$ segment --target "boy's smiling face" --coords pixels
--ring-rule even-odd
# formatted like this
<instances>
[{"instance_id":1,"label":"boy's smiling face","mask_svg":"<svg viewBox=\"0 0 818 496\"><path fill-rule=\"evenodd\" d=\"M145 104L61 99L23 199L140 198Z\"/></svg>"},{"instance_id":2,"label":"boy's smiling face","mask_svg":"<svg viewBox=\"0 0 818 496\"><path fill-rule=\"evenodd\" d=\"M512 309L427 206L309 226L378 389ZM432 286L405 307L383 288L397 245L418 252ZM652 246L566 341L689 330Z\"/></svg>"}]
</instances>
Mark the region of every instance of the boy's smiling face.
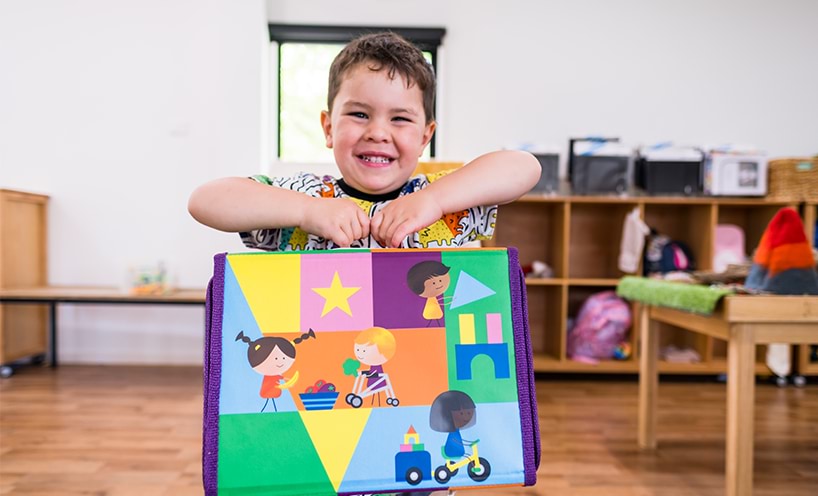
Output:
<instances>
[{"instance_id":1,"label":"boy's smiling face","mask_svg":"<svg viewBox=\"0 0 818 496\"><path fill-rule=\"evenodd\" d=\"M333 103L332 113L322 112L321 121L325 134L327 147L333 149L336 162L346 183L360 191L371 194L379 194L391 192L403 186L416 168L418 159L431 138L435 128L435 122L426 123L421 89L415 84L407 88L404 78L398 73L391 80L386 70L372 71L366 63L353 67L345 76Z\"/></svg>"}]
</instances>

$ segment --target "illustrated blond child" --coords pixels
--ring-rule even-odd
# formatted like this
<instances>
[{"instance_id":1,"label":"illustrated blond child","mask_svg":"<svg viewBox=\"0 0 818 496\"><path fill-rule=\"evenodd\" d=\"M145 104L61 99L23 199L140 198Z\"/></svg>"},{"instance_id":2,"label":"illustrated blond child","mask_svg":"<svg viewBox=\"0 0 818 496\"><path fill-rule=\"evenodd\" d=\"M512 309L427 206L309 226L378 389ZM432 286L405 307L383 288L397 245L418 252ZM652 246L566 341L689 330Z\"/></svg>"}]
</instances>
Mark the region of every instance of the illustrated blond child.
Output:
<instances>
[{"instance_id":1,"label":"illustrated blond child","mask_svg":"<svg viewBox=\"0 0 818 496\"><path fill-rule=\"evenodd\" d=\"M394 335L386 329L379 327L374 327L361 331L354 340L354 355L360 365L370 367L367 371L360 367L356 372L356 376L351 393L346 396L346 402L356 408L361 407L362 399L385 390L387 405L398 407L399 401L396 397L388 375L384 373L383 365L395 355L397 345ZM378 396L379 405L380 407L380 396ZM374 403L374 396L371 401Z\"/></svg>"},{"instance_id":2,"label":"illustrated blond child","mask_svg":"<svg viewBox=\"0 0 818 496\"><path fill-rule=\"evenodd\" d=\"M197 221L221 231L239 232L246 246L270 251L325 249L339 247L418 247L459 246L471 240L492 237L498 204L510 202L527 192L539 179L540 167L533 155L519 151L495 151L480 156L448 174L412 175L437 126L434 120L435 75L419 49L393 32L364 35L350 42L335 59L330 69L327 109L319 116L327 147L331 148L342 177L318 176L304 171L292 177L226 177L198 186L189 199L189 211Z\"/></svg>"}]
</instances>

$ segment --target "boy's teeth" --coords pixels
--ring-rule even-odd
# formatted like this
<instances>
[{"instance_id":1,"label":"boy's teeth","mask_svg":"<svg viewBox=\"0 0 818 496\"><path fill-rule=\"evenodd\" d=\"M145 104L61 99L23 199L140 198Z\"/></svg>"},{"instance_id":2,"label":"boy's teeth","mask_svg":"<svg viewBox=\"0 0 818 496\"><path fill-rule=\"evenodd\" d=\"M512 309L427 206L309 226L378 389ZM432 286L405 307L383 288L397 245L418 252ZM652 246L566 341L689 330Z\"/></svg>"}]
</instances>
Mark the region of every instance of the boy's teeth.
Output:
<instances>
[{"instance_id":1,"label":"boy's teeth","mask_svg":"<svg viewBox=\"0 0 818 496\"><path fill-rule=\"evenodd\" d=\"M362 156L362 159L369 162L380 163L388 163L392 160L391 159L387 157L373 156Z\"/></svg>"}]
</instances>

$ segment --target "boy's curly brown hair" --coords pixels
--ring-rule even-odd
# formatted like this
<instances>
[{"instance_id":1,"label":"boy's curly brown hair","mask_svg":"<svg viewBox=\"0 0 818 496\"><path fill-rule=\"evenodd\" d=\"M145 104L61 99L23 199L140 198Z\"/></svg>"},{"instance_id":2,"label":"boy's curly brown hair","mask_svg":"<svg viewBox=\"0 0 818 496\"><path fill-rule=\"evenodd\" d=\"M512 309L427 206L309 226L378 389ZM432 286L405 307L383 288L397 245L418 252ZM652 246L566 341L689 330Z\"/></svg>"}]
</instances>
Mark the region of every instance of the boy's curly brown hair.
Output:
<instances>
[{"instance_id":1,"label":"boy's curly brown hair","mask_svg":"<svg viewBox=\"0 0 818 496\"><path fill-rule=\"evenodd\" d=\"M370 71L386 70L389 78L393 80L397 72L406 81L407 87L417 84L422 93L426 124L434 121L435 76L431 65L426 61L421 50L403 37L393 32L382 32L363 35L352 40L335 58L330 68L327 104L329 112L332 112L333 103L345 75L356 66L365 63Z\"/></svg>"}]
</instances>

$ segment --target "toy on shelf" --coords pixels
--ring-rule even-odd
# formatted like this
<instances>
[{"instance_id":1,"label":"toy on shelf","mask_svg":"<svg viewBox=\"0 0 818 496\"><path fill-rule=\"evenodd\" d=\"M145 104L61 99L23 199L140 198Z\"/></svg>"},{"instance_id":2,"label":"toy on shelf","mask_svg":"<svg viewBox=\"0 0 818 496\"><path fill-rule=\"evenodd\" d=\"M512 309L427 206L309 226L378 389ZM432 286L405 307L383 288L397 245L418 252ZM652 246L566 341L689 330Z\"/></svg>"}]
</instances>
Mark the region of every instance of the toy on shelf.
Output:
<instances>
[{"instance_id":1,"label":"toy on shelf","mask_svg":"<svg viewBox=\"0 0 818 496\"><path fill-rule=\"evenodd\" d=\"M552 278L554 274L553 269L545 263L539 260L536 260L531 263L521 266L526 278Z\"/></svg>"},{"instance_id":2,"label":"toy on shelf","mask_svg":"<svg viewBox=\"0 0 818 496\"><path fill-rule=\"evenodd\" d=\"M163 263L160 262L154 266L148 266L132 267L129 271L129 292L134 295L162 295L168 293L170 290L167 277L167 272Z\"/></svg>"},{"instance_id":3,"label":"toy on shelf","mask_svg":"<svg viewBox=\"0 0 818 496\"><path fill-rule=\"evenodd\" d=\"M614 351L613 358L617 360L627 360L631 357L632 353L632 348L630 342L623 342L615 347Z\"/></svg>"}]
</instances>

